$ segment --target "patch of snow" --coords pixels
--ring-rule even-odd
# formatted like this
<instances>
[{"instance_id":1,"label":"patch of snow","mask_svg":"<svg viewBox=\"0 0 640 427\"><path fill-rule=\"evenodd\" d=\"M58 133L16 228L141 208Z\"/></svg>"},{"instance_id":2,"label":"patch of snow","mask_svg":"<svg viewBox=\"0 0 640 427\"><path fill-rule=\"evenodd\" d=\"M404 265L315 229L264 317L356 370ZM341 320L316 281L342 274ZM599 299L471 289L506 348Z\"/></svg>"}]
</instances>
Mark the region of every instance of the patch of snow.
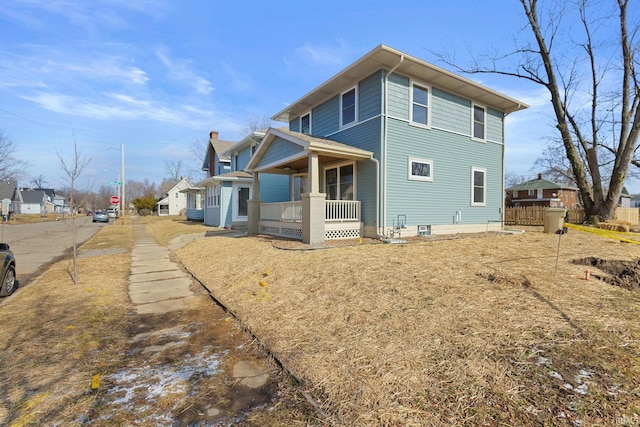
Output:
<instances>
[{"instance_id":1,"label":"patch of snow","mask_svg":"<svg viewBox=\"0 0 640 427\"><path fill-rule=\"evenodd\" d=\"M564 380L561 374L555 371L552 371L548 374L553 378L561 380Z\"/></svg>"}]
</instances>

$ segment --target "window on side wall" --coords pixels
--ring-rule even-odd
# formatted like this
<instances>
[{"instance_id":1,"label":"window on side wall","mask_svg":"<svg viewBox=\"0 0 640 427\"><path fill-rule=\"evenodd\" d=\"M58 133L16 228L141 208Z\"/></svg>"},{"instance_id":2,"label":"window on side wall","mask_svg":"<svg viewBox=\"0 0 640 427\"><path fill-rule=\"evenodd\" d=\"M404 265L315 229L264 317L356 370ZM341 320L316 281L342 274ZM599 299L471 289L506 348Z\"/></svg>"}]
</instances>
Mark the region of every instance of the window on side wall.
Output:
<instances>
[{"instance_id":1,"label":"window on side wall","mask_svg":"<svg viewBox=\"0 0 640 427\"><path fill-rule=\"evenodd\" d=\"M356 88L355 88L343 93L341 96L341 126L346 126L355 122L357 118L357 111L356 100L357 96L356 92Z\"/></svg>"},{"instance_id":2,"label":"window on side wall","mask_svg":"<svg viewBox=\"0 0 640 427\"><path fill-rule=\"evenodd\" d=\"M486 170L482 168L472 168L472 177L471 187L472 195L471 206L486 206Z\"/></svg>"},{"instance_id":3,"label":"window on side wall","mask_svg":"<svg viewBox=\"0 0 640 427\"><path fill-rule=\"evenodd\" d=\"M311 114L309 113L302 116L301 115L300 122L300 132L304 134L311 135Z\"/></svg>"},{"instance_id":4,"label":"window on side wall","mask_svg":"<svg viewBox=\"0 0 640 427\"><path fill-rule=\"evenodd\" d=\"M413 84L412 86L411 101L412 106L411 113L411 123L427 126L429 125L429 91L427 88Z\"/></svg>"},{"instance_id":5,"label":"window on side wall","mask_svg":"<svg viewBox=\"0 0 640 427\"><path fill-rule=\"evenodd\" d=\"M433 161L424 159L413 158L409 157L408 170L409 168L408 178L409 180L424 181L433 181Z\"/></svg>"},{"instance_id":6,"label":"window on side wall","mask_svg":"<svg viewBox=\"0 0 640 427\"><path fill-rule=\"evenodd\" d=\"M483 106L473 105L473 118L472 122L473 134L472 134L474 139L484 141L486 140L486 110Z\"/></svg>"}]
</instances>

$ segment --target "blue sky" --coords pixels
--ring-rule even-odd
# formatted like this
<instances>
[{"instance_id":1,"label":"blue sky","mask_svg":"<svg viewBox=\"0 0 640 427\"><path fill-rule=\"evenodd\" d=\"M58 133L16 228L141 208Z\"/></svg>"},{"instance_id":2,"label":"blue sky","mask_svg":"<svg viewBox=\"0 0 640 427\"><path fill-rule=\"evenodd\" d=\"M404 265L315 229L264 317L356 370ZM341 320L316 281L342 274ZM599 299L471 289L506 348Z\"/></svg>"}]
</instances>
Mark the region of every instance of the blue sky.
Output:
<instances>
[{"instance_id":1,"label":"blue sky","mask_svg":"<svg viewBox=\"0 0 640 427\"><path fill-rule=\"evenodd\" d=\"M196 141L205 142L211 130L219 130L221 139L240 140L249 120L273 115L381 43L446 68L431 52L450 52L462 66L468 64L471 54L488 53L510 41L525 26L520 4L512 0L487 0L448 2L403 1L401 7L389 1L319 1L117 0L4 0L0 12L0 130L17 145L17 157L29 162L28 177L42 175L51 187L65 186L66 177L59 169L57 153L70 158L75 140L81 153L92 160L82 175L80 185L95 189L120 175L120 146L124 143L126 178L159 183L167 174L165 162L181 160L186 170L196 167L190 148ZM534 177L533 163L543 147L545 137L554 134L546 91L528 82L503 76L478 75L469 77L530 105L530 109L510 115L507 122L506 171Z\"/></svg>"}]
</instances>

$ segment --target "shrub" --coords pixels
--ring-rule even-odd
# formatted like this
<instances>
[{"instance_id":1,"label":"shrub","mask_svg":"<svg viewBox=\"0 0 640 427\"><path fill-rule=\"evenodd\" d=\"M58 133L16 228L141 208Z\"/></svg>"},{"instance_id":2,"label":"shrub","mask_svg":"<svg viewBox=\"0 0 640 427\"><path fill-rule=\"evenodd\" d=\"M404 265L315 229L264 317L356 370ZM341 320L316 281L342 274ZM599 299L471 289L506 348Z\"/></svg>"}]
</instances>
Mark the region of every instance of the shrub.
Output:
<instances>
[{"instance_id":1,"label":"shrub","mask_svg":"<svg viewBox=\"0 0 640 427\"><path fill-rule=\"evenodd\" d=\"M141 209L139 212L140 215L143 216L148 216L152 214L153 212L149 209Z\"/></svg>"}]
</instances>

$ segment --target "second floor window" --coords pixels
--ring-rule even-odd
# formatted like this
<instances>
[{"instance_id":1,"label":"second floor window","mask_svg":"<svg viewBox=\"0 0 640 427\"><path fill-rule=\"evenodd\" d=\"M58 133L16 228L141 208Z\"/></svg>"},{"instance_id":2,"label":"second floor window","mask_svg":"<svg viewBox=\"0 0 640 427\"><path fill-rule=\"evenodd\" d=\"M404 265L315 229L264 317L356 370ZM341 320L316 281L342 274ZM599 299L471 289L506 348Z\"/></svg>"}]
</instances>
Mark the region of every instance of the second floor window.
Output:
<instances>
[{"instance_id":1,"label":"second floor window","mask_svg":"<svg viewBox=\"0 0 640 427\"><path fill-rule=\"evenodd\" d=\"M341 126L347 125L356 121L356 89L354 88L342 94L341 99Z\"/></svg>"},{"instance_id":2,"label":"second floor window","mask_svg":"<svg viewBox=\"0 0 640 427\"><path fill-rule=\"evenodd\" d=\"M300 120L300 132L304 134L310 135L311 133L311 125L310 112L309 114L303 115Z\"/></svg>"},{"instance_id":3,"label":"second floor window","mask_svg":"<svg viewBox=\"0 0 640 427\"><path fill-rule=\"evenodd\" d=\"M485 117L486 113L484 108L476 105L473 105L473 138L481 140L485 140L485 124L486 122Z\"/></svg>"},{"instance_id":4,"label":"second floor window","mask_svg":"<svg viewBox=\"0 0 640 427\"><path fill-rule=\"evenodd\" d=\"M428 89L415 85L413 85L412 94L412 122L424 125L428 125Z\"/></svg>"}]
</instances>

